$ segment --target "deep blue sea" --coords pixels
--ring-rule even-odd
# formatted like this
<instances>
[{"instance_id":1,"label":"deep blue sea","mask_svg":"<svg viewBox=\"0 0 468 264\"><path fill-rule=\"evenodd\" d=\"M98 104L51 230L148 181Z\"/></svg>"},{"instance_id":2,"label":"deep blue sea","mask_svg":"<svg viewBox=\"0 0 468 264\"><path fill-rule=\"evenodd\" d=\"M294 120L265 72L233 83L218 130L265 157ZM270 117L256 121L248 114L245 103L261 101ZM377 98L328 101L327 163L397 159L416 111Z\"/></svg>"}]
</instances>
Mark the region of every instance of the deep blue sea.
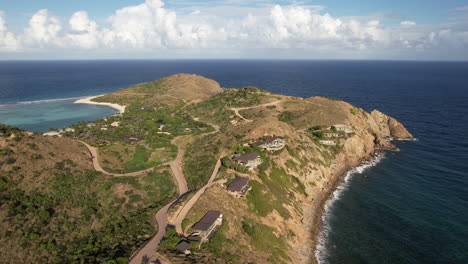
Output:
<instances>
[{"instance_id":1,"label":"deep blue sea","mask_svg":"<svg viewBox=\"0 0 468 264\"><path fill-rule=\"evenodd\" d=\"M207 61L106 61L0 62L0 122L15 125L25 129L43 132L52 127L61 128L79 121L92 120L116 113L108 107L71 104L78 97L109 93L136 83L145 82L176 73L193 73L217 80L225 88L253 85L281 94L304 97L320 95L342 99L370 111L376 108L402 122L418 140L411 142L397 142L400 152L388 152L377 164L349 175L335 194L335 199L328 203L322 242L323 249L319 253L321 263L345 264L362 263L457 263L468 264L468 63L458 62L339 61L232 61L215 60Z\"/></svg>"}]
</instances>

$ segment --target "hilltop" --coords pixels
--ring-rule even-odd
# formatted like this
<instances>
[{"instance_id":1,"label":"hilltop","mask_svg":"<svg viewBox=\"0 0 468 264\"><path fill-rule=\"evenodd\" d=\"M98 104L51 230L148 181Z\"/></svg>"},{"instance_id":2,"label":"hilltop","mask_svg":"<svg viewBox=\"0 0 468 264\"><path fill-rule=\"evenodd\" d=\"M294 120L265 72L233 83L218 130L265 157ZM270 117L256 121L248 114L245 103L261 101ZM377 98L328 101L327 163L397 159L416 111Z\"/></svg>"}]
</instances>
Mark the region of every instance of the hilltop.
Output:
<instances>
[{"instance_id":1,"label":"hilltop","mask_svg":"<svg viewBox=\"0 0 468 264\"><path fill-rule=\"evenodd\" d=\"M1 170L6 176L2 178L2 203L0 218L6 227L15 222L26 223L31 227L26 229L15 225L3 233L2 247L14 253L2 253L3 259L18 259L34 263L46 260L95 263L108 261L124 264L132 254L132 263L140 263L146 257L174 263L305 263L310 260L319 226L323 205L342 178L345 172L380 153L380 148L396 149L387 139L393 138L412 139L412 135L396 120L378 111L370 113L343 101L325 97L299 98L275 94L256 87L244 87L236 89L222 89L217 82L197 75L179 74L148 83L136 85L93 100L126 105L126 111L122 114L91 122L77 124L62 133L63 137L47 137L22 131L4 134L1 147L4 154ZM176 246L194 232L195 224L209 211L221 212L222 223L206 243L190 242L192 254L186 256L177 251ZM29 197L37 191L55 203L17 207L16 190L24 191L23 196ZM238 199L225 189L238 177L248 178L249 189ZM48 220L36 221L27 218L41 207L50 213ZM233 159L246 154L255 157L251 170ZM48 184L52 175L64 191L76 195L62 200L62 194L53 191L58 185ZM124 219L128 229L134 231L123 234L121 229L112 228L119 219ZM65 234L63 242L49 233L40 230L59 230ZM85 203L76 203L78 193L95 199ZM275 139L280 146L270 151L262 149ZM36 154L44 157L27 163L26 158ZM163 234L157 255L154 250ZM164 233L166 224L175 225ZM64 217L74 221L61 222ZM173 200L176 196L177 184L179 199ZM96 171L97 163L103 171ZM36 253L28 256L26 250ZM60 154L52 157L48 152ZM156 219L149 217L157 212ZM38 149L29 148L34 143ZM82 179L88 179L83 186Z\"/></svg>"},{"instance_id":2,"label":"hilltop","mask_svg":"<svg viewBox=\"0 0 468 264\"><path fill-rule=\"evenodd\" d=\"M101 97L94 101L105 102L112 102L127 106L135 105L142 106L153 106L161 109L169 107L177 107L186 103L197 102L205 100L214 95L224 91L216 81L200 76L192 74L175 74L152 82L137 84L114 93L107 95Z\"/></svg>"}]
</instances>

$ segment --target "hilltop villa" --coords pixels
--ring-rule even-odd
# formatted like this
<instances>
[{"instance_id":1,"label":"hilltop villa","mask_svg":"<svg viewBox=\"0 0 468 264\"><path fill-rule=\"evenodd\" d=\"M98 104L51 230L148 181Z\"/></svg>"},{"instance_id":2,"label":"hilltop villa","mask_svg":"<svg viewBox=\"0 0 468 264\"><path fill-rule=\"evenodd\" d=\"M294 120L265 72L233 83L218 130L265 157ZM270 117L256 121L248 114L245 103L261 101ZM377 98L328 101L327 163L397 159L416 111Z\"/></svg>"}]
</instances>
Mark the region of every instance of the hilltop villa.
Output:
<instances>
[{"instance_id":1,"label":"hilltop villa","mask_svg":"<svg viewBox=\"0 0 468 264\"><path fill-rule=\"evenodd\" d=\"M262 163L259 154L256 152L252 152L250 153L244 154L233 158L233 161L237 162L237 163L242 165L249 169L253 169L257 166Z\"/></svg>"},{"instance_id":2,"label":"hilltop villa","mask_svg":"<svg viewBox=\"0 0 468 264\"><path fill-rule=\"evenodd\" d=\"M239 198L241 197L251 189L252 188L248 185L249 179L245 177L236 177L226 189L229 193L233 194L235 197Z\"/></svg>"},{"instance_id":3,"label":"hilltop villa","mask_svg":"<svg viewBox=\"0 0 468 264\"><path fill-rule=\"evenodd\" d=\"M276 151L281 149L284 148L285 144L285 138L283 137L279 137L267 136L260 140L255 142L250 145L253 146L257 146L263 149L270 151Z\"/></svg>"},{"instance_id":4,"label":"hilltop villa","mask_svg":"<svg viewBox=\"0 0 468 264\"><path fill-rule=\"evenodd\" d=\"M193 232L188 239L200 241L202 243L210 239L221 225L222 225L222 221L223 217L222 213L217 211L208 211L199 222L192 226Z\"/></svg>"}]
</instances>

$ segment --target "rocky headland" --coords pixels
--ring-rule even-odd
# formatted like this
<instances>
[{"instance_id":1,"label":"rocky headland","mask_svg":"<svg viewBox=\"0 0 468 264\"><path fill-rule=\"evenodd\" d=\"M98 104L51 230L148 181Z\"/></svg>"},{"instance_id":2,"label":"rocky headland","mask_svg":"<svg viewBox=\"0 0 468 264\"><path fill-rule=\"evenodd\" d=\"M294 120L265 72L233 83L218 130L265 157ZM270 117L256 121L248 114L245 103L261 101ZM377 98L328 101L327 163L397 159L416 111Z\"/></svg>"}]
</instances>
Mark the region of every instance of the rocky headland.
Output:
<instances>
[{"instance_id":1,"label":"rocky headland","mask_svg":"<svg viewBox=\"0 0 468 264\"><path fill-rule=\"evenodd\" d=\"M298 98L276 94L254 87L223 89L216 82L197 75L177 74L154 82L136 85L92 100L125 106L125 112L99 121L76 125L61 138L27 135L22 132L5 128L0 145L9 158L9 162L2 161L2 194L5 198L0 216L10 238L0 240L2 247L18 251L2 255L38 263L42 260L68 260L58 252L51 254L46 244L54 238L55 247L64 249L76 260L86 259L90 263L102 261L125 261L131 256L133 263L154 259L169 263L305 263L314 262L314 251L324 205L343 178L347 171L371 159L383 149L397 149L391 144L390 139L414 139L400 122L376 110L370 113L340 100L324 97ZM105 185L106 196L100 195L97 201L103 208L81 215L85 205L76 204L64 206L59 202L50 204L49 219L40 223L46 229L52 226L65 233L70 232L70 239L62 240L34 230L36 224L27 220L37 206L26 213L6 213L16 207L12 192L20 189L28 198L37 182L41 182L36 192L46 192L52 187L44 184L50 176L44 171L52 167L57 174L63 174L63 167L68 168L69 177L85 177L72 173L82 167L93 175L93 180ZM114 231L108 229L112 221L102 216L107 209L114 210L112 216L131 219L131 229L144 226L145 232L126 236L119 233L111 246L95 237L91 233L112 236ZM188 236L194 232L193 227L208 211L222 212L223 222L204 244L189 240ZM53 155L54 162L47 162L42 158L18 164L23 156L39 150L29 147L32 140L55 143L41 143L41 157L50 156L49 145L57 148L66 141L68 154L59 154L70 161L61 166L59 158ZM117 253L106 256L90 249L81 255L72 253L72 238L80 238L84 246L98 240L104 251L112 248ZM237 177L248 178L250 189L239 198L226 191L226 187ZM160 241L150 240L161 226L161 214L158 219L152 218L162 208L168 209L164 217L169 227ZM235 158L253 152L258 153L258 162L250 169L237 162ZM80 231L63 229L57 218L71 217ZM261 147L272 138L281 138L285 143L271 151ZM191 245L191 254L184 255L175 247L185 240ZM19 226L11 227L11 222L19 219L31 226L26 230ZM99 151L99 157L83 150L85 146L78 139ZM31 255L21 253L26 240L36 253ZM93 159L106 173L93 171ZM180 191L181 176L188 191ZM31 232L38 235L35 240L30 240ZM78 188L70 182L69 191ZM169 185L163 188L162 179ZM153 189L157 180L160 187Z\"/></svg>"}]
</instances>

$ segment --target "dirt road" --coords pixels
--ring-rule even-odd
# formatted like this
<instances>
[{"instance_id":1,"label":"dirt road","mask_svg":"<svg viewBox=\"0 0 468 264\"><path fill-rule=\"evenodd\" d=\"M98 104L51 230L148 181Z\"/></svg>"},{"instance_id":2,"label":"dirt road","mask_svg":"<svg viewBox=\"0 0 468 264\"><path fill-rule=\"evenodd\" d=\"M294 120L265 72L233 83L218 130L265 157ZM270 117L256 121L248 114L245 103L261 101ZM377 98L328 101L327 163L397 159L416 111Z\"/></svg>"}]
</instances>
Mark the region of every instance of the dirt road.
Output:
<instances>
[{"instance_id":1,"label":"dirt road","mask_svg":"<svg viewBox=\"0 0 468 264\"><path fill-rule=\"evenodd\" d=\"M132 264L139 264L144 262L148 262L151 256L153 256L156 251L159 244L164 236L167 226L167 213L170 207L176 200L174 200L159 210L155 215L155 219L158 224L157 229L158 230L155 236L145 244L145 246L138 251L131 259L129 263Z\"/></svg>"},{"instance_id":2,"label":"dirt road","mask_svg":"<svg viewBox=\"0 0 468 264\"><path fill-rule=\"evenodd\" d=\"M139 176L148 172L152 171L154 168L150 168L143 170L135 172L121 174L117 173L111 173L106 171L100 166L99 161L99 156L98 149L94 147L93 147L86 143L82 141L78 140L78 142L79 142L86 146L90 153L91 153L93 165L94 169L104 174L118 177L127 176Z\"/></svg>"},{"instance_id":3,"label":"dirt road","mask_svg":"<svg viewBox=\"0 0 468 264\"><path fill-rule=\"evenodd\" d=\"M247 119L242 116L239 112L240 111L254 108L268 106L275 105L282 101L280 100L270 103L268 103L260 105L253 106L249 107L229 108L230 110L234 111L234 112L238 117L247 122L253 122L253 120Z\"/></svg>"},{"instance_id":4,"label":"dirt road","mask_svg":"<svg viewBox=\"0 0 468 264\"><path fill-rule=\"evenodd\" d=\"M210 187L214 184L213 182L218 172L221 165L221 161L219 158L218 160L207 184L204 186L187 202L185 204L176 217L176 219L173 224L174 224L176 228L176 232L179 234L184 234L184 230L182 228L182 222L186 217L188 213L193 206L198 200L205 191L206 189Z\"/></svg>"}]
</instances>

